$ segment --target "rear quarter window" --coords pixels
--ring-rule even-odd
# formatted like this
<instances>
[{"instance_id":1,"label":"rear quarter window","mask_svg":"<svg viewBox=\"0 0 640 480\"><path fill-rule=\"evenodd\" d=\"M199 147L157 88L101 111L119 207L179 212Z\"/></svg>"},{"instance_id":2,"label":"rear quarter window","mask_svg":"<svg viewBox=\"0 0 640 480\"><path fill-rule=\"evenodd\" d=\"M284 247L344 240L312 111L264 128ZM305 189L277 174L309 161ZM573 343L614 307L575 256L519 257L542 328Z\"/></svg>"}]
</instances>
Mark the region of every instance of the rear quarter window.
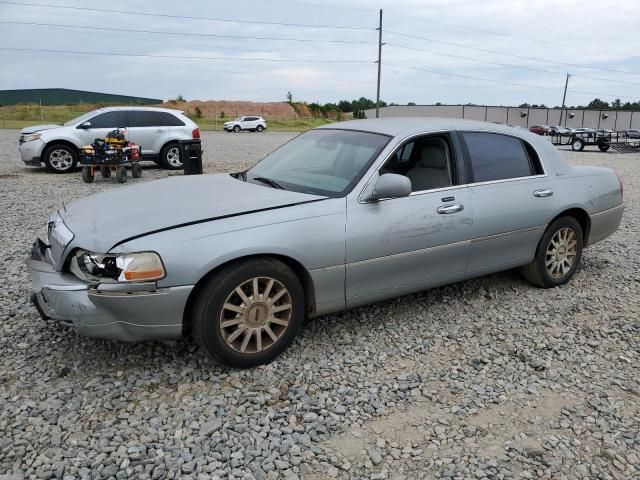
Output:
<instances>
[{"instance_id":1,"label":"rear quarter window","mask_svg":"<svg viewBox=\"0 0 640 480\"><path fill-rule=\"evenodd\" d=\"M538 158L533 148L525 142L518 138L500 134L479 132L467 132L462 134L471 166L473 183L530 176L542 173Z\"/></svg>"},{"instance_id":2,"label":"rear quarter window","mask_svg":"<svg viewBox=\"0 0 640 480\"><path fill-rule=\"evenodd\" d=\"M170 113L166 112L159 112L159 114L162 120L166 126L184 126L185 124L183 121L176 116Z\"/></svg>"}]
</instances>

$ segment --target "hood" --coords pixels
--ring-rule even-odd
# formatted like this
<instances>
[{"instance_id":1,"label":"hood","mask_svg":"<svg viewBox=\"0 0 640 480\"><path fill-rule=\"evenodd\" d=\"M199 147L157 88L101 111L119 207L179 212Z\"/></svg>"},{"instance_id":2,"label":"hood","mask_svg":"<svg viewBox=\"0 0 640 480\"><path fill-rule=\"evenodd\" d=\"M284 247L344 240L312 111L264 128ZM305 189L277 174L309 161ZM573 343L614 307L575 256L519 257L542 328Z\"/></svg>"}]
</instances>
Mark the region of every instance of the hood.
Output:
<instances>
[{"instance_id":1,"label":"hood","mask_svg":"<svg viewBox=\"0 0 640 480\"><path fill-rule=\"evenodd\" d=\"M62 126L58 124L48 124L46 125L41 125L26 127L21 130L21 134L29 134L38 132L43 130L47 130L55 128L59 128Z\"/></svg>"},{"instance_id":2,"label":"hood","mask_svg":"<svg viewBox=\"0 0 640 480\"><path fill-rule=\"evenodd\" d=\"M58 210L66 225L74 234L73 246L99 252L106 252L122 241L157 231L182 225L261 210L288 206L321 199L325 197L277 189L238 180L227 174L207 175L177 176L104 192L80 199Z\"/></svg>"}]
</instances>

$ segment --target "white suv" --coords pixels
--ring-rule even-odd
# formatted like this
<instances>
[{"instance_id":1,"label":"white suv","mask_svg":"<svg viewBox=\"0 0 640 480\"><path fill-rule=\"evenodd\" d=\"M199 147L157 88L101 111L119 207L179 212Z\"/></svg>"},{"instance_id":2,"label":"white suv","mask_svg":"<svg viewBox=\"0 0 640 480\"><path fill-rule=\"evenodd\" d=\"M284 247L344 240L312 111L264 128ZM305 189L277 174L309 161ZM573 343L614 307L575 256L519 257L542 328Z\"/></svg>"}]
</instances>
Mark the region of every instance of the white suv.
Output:
<instances>
[{"instance_id":1,"label":"white suv","mask_svg":"<svg viewBox=\"0 0 640 480\"><path fill-rule=\"evenodd\" d=\"M262 117L258 116L242 116L231 121L224 123L224 130L228 132L239 132L242 130L261 132L267 128L266 121Z\"/></svg>"},{"instance_id":2,"label":"white suv","mask_svg":"<svg viewBox=\"0 0 640 480\"><path fill-rule=\"evenodd\" d=\"M127 140L134 142L141 147L143 159L152 160L168 169L182 169L178 140L200 138L200 133L197 125L177 110L147 107L109 107L90 112L60 125L44 125L25 128L21 132L19 143L20 156L26 165L39 166L43 163L51 172L62 173L74 171L78 161L78 151L82 146L93 143L96 138L104 138L109 131L122 127L127 128Z\"/></svg>"}]
</instances>

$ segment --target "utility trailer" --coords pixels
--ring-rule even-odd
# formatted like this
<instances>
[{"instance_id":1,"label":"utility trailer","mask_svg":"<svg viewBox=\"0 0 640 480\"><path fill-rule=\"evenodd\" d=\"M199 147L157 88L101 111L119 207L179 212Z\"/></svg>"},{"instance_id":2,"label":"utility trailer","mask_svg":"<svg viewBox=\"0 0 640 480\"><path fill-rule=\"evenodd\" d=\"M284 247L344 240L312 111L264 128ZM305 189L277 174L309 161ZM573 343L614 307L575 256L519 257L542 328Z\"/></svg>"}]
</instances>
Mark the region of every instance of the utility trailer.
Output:
<instances>
[{"instance_id":1,"label":"utility trailer","mask_svg":"<svg viewBox=\"0 0 640 480\"><path fill-rule=\"evenodd\" d=\"M551 135L551 142L555 145L570 145L573 151L583 151L585 146L597 146L601 151L606 152L611 148L621 153L640 153L640 139L630 138L626 132L609 132L601 130L594 130L592 131L585 131L571 132L567 134L559 134Z\"/></svg>"}]
</instances>

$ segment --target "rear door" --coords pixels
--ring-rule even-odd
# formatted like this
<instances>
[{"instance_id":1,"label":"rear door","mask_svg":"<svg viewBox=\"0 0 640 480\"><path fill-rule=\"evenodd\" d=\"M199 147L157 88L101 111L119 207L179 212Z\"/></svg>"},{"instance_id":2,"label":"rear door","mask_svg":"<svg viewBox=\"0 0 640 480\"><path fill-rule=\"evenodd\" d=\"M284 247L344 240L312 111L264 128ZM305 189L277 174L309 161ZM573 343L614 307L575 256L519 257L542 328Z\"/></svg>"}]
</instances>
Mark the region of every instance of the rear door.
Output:
<instances>
[{"instance_id":1,"label":"rear door","mask_svg":"<svg viewBox=\"0 0 640 480\"><path fill-rule=\"evenodd\" d=\"M132 141L141 147L143 155L158 155L165 142L165 137L168 132L168 128L157 111L149 110L128 110L128 140Z\"/></svg>"},{"instance_id":2,"label":"rear door","mask_svg":"<svg viewBox=\"0 0 640 480\"><path fill-rule=\"evenodd\" d=\"M76 127L76 135L80 142L81 146L90 144L94 142L96 138L103 138L111 131L118 128L124 128L126 125L126 111L122 110L117 110L115 111L106 112L96 115L87 121L91 123L91 127L87 129Z\"/></svg>"},{"instance_id":3,"label":"rear door","mask_svg":"<svg viewBox=\"0 0 640 480\"><path fill-rule=\"evenodd\" d=\"M467 269L469 277L502 270L527 263L533 258L539 240L554 209L553 186L551 179L546 176L537 153L533 146L520 138L502 134L485 132L460 132L469 172L469 190L474 208L473 213L474 237L470 245Z\"/></svg>"}]
</instances>

